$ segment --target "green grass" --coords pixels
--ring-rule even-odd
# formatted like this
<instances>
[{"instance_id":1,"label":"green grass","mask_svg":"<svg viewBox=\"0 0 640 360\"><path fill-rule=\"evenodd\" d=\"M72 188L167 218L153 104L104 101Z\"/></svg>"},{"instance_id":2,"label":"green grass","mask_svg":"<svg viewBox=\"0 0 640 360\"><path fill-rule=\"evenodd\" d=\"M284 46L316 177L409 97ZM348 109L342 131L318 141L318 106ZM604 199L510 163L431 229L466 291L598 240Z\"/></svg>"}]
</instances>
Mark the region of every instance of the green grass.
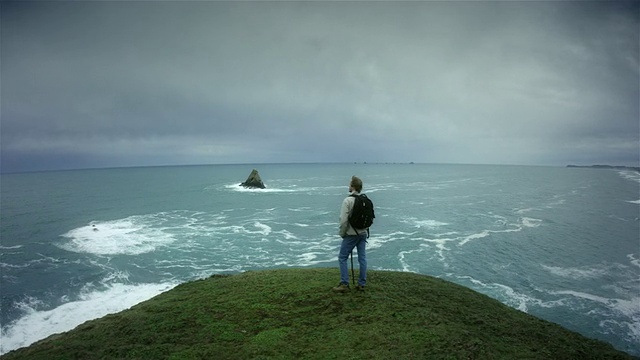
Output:
<instances>
[{"instance_id":1,"label":"green grass","mask_svg":"<svg viewBox=\"0 0 640 360\"><path fill-rule=\"evenodd\" d=\"M603 342L587 338L556 325L511 308L495 300L466 288L437 278L410 273L369 271L367 292L332 293L331 287L337 285L339 274L335 268L287 269L247 272L231 276L218 276L182 284L171 290L122 312L84 323L72 331L52 336L29 347L5 354L1 359L174 359L178 360L195 359L633 359Z\"/></svg>"}]
</instances>

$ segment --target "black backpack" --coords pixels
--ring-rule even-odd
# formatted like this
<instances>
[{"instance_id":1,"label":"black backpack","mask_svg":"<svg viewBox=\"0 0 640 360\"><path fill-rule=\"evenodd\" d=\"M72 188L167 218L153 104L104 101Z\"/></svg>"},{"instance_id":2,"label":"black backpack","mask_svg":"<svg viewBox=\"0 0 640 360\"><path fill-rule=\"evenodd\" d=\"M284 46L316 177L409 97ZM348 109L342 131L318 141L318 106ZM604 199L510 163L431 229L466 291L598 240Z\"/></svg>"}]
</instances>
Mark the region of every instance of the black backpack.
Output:
<instances>
[{"instance_id":1,"label":"black backpack","mask_svg":"<svg viewBox=\"0 0 640 360\"><path fill-rule=\"evenodd\" d=\"M372 201L364 194L359 195L350 195L355 198L354 205L350 215L348 219L350 225L355 229L367 229L373 224L373 220L375 217L374 211L374 207Z\"/></svg>"}]
</instances>

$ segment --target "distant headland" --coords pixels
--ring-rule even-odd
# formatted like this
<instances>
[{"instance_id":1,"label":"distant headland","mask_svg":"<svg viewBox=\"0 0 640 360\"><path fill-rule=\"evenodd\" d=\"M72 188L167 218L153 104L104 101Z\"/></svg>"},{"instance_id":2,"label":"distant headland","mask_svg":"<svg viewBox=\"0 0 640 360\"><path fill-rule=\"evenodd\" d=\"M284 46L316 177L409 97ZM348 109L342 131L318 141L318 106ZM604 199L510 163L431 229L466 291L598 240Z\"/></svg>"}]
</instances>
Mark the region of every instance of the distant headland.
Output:
<instances>
[{"instance_id":1,"label":"distant headland","mask_svg":"<svg viewBox=\"0 0 640 360\"><path fill-rule=\"evenodd\" d=\"M607 169L626 170L630 170L640 172L640 167L617 166L609 165L589 165L585 166L579 165L568 165L565 167L572 168L588 168Z\"/></svg>"}]
</instances>

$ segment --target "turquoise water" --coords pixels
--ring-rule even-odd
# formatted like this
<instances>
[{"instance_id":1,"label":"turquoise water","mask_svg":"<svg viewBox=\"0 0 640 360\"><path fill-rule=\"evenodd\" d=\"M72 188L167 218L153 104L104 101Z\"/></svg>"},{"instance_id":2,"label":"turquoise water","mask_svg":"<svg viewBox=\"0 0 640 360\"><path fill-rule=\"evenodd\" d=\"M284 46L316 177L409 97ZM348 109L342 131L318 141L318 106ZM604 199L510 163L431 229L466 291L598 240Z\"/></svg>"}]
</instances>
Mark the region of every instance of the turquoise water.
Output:
<instances>
[{"instance_id":1,"label":"turquoise water","mask_svg":"<svg viewBox=\"0 0 640 360\"><path fill-rule=\"evenodd\" d=\"M378 164L294 164L288 165L227 165L109 169L1 175L1 301L2 353L30 344L53 333L69 330L87 320L122 310L184 282L216 274L284 267L337 267L337 253L340 242L337 232L338 211L353 174L362 177L365 191L374 202L377 216L368 244L371 269L415 272L440 277L484 293L514 308L557 323L586 336L606 341L620 349L640 356L640 174L630 171L572 168L505 166ZM238 186L256 167L268 189L251 191Z\"/></svg>"}]
</instances>

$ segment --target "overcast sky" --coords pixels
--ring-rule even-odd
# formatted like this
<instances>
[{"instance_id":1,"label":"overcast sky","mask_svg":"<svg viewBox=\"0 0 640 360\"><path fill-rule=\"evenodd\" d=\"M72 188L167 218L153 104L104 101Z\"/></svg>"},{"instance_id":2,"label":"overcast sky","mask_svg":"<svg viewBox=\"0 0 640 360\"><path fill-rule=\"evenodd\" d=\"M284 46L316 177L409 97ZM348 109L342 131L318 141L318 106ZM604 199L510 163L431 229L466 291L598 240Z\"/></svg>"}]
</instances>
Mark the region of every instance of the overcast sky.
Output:
<instances>
[{"instance_id":1,"label":"overcast sky","mask_svg":"<svg viewBox=\"0 0 640 360\"><path fill-rule=\"evenodd\" d=\"M188 164L291 162L411 162L550 165L587 164L640 165L639 77L639 4L627 2L300 2L60 1L56 2L1 2L1 168L3 172L98 167Z\"/></svg>"}]
</instances>

